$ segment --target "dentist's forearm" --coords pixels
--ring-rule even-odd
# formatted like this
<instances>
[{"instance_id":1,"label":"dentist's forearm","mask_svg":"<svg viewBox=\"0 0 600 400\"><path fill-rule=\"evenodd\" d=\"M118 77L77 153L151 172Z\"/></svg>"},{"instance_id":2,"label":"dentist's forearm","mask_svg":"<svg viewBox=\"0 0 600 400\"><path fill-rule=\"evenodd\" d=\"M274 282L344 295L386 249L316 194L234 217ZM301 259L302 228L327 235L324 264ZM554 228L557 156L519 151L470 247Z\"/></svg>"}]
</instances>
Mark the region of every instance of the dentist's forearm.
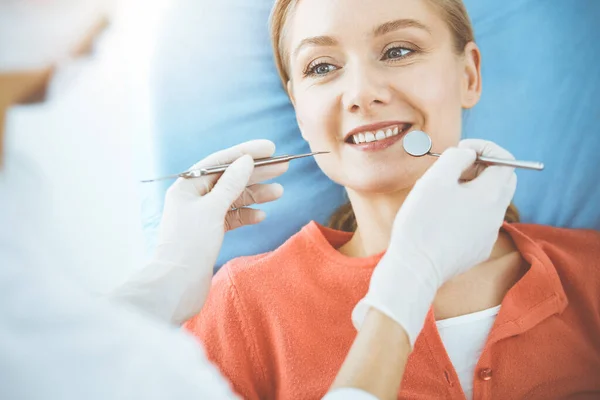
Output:
<instances>
[{"instance_id":1,"label":"dentist's forearm","mask_svg":"<svg viewBox=\"0 0 600 400\"><path fill-rule=\"evenodd\" d=\"M176 325L181 325L200 311L208 295L210 287L212 268L196 266L196 270L205 270L204 274L197 273L193 274L189 271L193 266L176 265L172 263L153 260L118 287L113 289L107 296L109 300L119 303L156 318L164 323ZM200 277L190 290L189 286L190 276Z\"/></svg>"},{"instance_id":2,"label":"dentist's forearm","mask_svg":"<svg viewBox=\"0 0 600 400\"><path fill-rule=\"evenodd\" d=\"M390 399L396 399L409 355L411 351L411 345L406 331L397 323L377 310L371 308L366 316L360 331L333 384L331 390L351 387L359 389L372 394L381 400Z\"/></svg>"}]
</instances>

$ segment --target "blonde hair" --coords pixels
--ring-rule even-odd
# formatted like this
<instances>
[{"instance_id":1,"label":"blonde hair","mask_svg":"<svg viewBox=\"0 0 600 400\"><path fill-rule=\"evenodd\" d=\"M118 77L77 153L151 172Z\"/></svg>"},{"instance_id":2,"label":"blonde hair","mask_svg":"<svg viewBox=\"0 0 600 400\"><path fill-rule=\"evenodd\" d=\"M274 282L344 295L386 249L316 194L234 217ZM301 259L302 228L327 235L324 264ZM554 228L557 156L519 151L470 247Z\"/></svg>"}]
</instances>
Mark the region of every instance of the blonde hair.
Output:
<instances>
[{"instance_id":1,"label":"blonde hair","mask_svg":"<svg viewBox=\"0 0 600 400\"><path fill-rule=\"evenodd\" d=\"M285 43L288 27L288 22L300 0L276 0L271 12L269 26L275 63L283 86L287 89L287 84L290 79L289 74L289 53ZM455 53L463 55L466 44L475 41L473 29L467 10L462 0L426 0L436 8L446 22L452 35ZM335 229L351 232L356 230L356 219L351 204L347 203L339 208L331 217L328 226ZM505 215L505 222L519 222L520 218L517 208L511 203Z\"/></svg>"}]
</instances>

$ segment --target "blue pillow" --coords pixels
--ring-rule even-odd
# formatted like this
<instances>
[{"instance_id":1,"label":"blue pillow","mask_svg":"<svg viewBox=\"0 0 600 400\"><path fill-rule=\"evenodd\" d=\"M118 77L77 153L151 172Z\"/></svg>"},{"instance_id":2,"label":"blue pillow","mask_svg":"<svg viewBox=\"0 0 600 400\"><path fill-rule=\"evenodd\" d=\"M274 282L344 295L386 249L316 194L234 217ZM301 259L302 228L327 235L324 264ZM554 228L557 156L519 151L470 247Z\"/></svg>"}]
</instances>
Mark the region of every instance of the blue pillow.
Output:
<instances>
[{"instance_id":1,"label":"blue pillow","mask_svg":"<svg viewBox=\"0 0 600 400\"><path fill-rule=\"evenodd\" d=\"M496 1L468 0L467 5L474 23L477 39L483 54L483 95L480 104L466 114L465 136L492 140L509 149L517 158L543 161L547 165L544 172L519 171L519 186L515 200L524 221L571 227L600 228L600 186L598 182L600 159L597 155L600 145L598 95L600 91L600 48L597 44L600 32L594 16L600 15L600 0L572 0L568 2L549 2L542 0L502 2ZM218 1L174 0L165 18L159 39L153 80L156 121L154 144L159 162L157 174L167 174L183 170L214 151L254 138L267 138L277 143L277 154L309 152L298 130L293 109L280 83L272 57L267 21L273 0L222 0ZM282 200L259 207L268 212L268 218L260 225L243 228L227 234L218 264L235 257L273 250L310 220L324 223L335 209L346 200L343 188L329 181L310 158L291 163L289 172L277 180L284 185L286 191ZM167 183L158 185L144 205L145 229L151 244L155 238Z\"/></svg>"},{"instance_id":2,"label":"blue pillow","mask_svg":"<svg viewBox=\"0 0 600 400\"><path fill-rule=\"evenodd\" d=\"M481 101L465 118L464 136L492 140L511 151L516 158L543 161L547 168L542 172L517 170L519 180L514 202L521 212L523 221L566 227L600 229L600 158L597 153L600 148L600 26L597 21L600 14L600 0L547 1L541 0L493 1L465 0L473 22L477 41L482 53L483 91Z\"/></svg>"}]
</instances>

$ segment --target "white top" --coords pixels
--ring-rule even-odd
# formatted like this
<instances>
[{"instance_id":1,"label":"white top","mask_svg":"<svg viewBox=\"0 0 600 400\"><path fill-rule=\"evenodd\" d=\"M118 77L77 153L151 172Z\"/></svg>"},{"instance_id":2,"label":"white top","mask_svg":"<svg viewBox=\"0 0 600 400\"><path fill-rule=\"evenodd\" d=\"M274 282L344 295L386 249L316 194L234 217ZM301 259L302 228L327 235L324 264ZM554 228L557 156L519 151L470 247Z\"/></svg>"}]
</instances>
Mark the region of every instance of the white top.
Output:
<instances>
[{"instance_id":1,"label":"white top","mask_svg":"<svg viewBox=\"0 0 600 400\"><path fill-rule=\"evenodd\" d=\"M341 388L333 391L327 394L322 400L380 400L375 396L362 390L354 388Z\"/></svg>"},{"instance_id":2,"label":"white top","mask_svg":"<svg viewBox=\"0 0 600 400\"><path fill-rule=\"evenodd\" d=\"M496 306L482 311L444 320L437 321L437 326L440 336L452 363L456 371L462 388L468 400L473 398L473 382L475 370L477 364L487 340L490 331L500 310L500 306Z\"/></svg>"}]
</instances>

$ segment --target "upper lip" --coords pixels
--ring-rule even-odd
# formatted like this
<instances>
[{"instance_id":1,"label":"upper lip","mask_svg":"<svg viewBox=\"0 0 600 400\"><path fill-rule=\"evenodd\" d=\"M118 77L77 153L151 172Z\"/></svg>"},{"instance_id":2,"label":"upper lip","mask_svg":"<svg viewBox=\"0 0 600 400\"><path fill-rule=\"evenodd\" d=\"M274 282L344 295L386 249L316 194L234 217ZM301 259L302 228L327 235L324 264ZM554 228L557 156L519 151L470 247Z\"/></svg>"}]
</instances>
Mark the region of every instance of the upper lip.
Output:
<instances>
[{"instance_id":1,"label":"upper lip","mask_svg":"<svg viewBox=\"0 0 600 400\"><path fill-rule=\"evenodd\" d=\"M351 136L359 133L370 132L374 133L379 130L393 126L397 126L401 127L405 125L410 125L410 123L405 121L384 121L382 122L360 126L352 130L345 135L344 141L347 141Z\"/></svg>"}]
</instances>

